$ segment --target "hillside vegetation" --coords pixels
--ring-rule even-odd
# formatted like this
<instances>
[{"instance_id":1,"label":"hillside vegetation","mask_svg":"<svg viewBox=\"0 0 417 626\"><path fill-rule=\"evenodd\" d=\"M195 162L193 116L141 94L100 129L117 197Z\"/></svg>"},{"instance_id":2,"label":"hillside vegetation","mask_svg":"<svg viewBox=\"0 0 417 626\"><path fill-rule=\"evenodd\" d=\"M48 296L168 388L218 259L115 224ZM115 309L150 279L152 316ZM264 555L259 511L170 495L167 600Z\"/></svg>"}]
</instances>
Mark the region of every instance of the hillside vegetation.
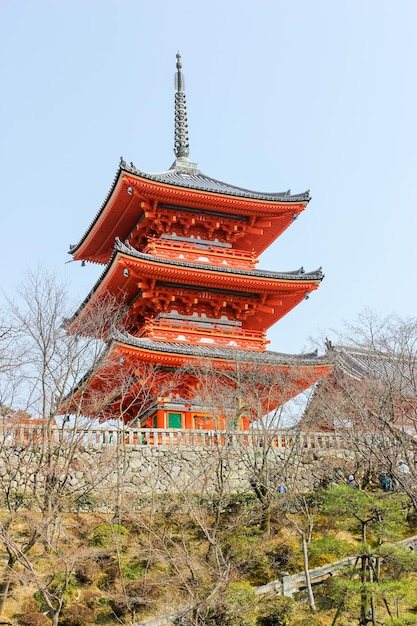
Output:
<instances>
[{"instance_id":1,"label":"hillside vegetation","mask_svg":"<svg viewBox=\"0 0 417 626\"><path fill-rule=\"evenodd\" d=\"M3 615L12 623L24 626L45 626L56 623L65 626L129 624L162 614L181 613L183 624L246 626L332 624L338 611L342 624L360 623L361 602L365 593L372 602L380 624L417 624L416 560L412 551L393 548L390 541L413 534L412 515L403 496L399 494L369 493L338 485L320 493L303 496L276 495L271 511L271 524L268 532L262 531L262 506L252 494L205 499L192 495L160 496L126 502L115 512L102 506L100 512L55 512L49 517L28 502L14 511L1 513ZM278 596L256 597L255 588L279 577L281 573L302 571L304 566L300 530L307 533L309 566L313 567L352 554L373 556L378 561L378 580L361 580L361 570L338 574L315 591L316 613L312 613L305 595L294 599ZM362 542L364 526L367 530L366 545Z\"/></svg>"}]
</instances>

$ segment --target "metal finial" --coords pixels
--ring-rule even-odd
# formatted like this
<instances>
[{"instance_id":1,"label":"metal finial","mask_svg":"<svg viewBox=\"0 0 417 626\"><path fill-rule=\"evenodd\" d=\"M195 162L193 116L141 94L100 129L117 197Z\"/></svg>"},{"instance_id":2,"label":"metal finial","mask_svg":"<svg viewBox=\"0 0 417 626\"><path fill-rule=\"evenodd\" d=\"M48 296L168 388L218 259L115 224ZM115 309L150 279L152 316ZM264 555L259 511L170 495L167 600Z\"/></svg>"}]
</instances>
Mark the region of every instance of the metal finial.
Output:
<instances>
[{"instance_id":1,"label":"metal finial","mask_svg":"<svg viewBox=\"0 0 417 626\"><path fill-rule=\"evenodd\" d=\"M177 61L176 65L177 71L175 78L175 85L176 89L175 100L175 129L174 152L177 158L183 157L188 158L189 153L188 127L186 105L186 99L184 89L184 79L182 73L181 53L176 54Z\"/></svg>"},{"instance_id":2,"label":"metal finial","mask_svg":"<svg viewBox=\"0 0 417 626\"><path fill-rule=\"evenodd\" d=\"M179 52L178 51L176 55L177 61L176 65L177 71L177 73L175 77L176 81L176 84L175 84L177 91L184 91L184 84L183 77L181 71L182 69L181 56Z\"/></svg>"}]
</instances>

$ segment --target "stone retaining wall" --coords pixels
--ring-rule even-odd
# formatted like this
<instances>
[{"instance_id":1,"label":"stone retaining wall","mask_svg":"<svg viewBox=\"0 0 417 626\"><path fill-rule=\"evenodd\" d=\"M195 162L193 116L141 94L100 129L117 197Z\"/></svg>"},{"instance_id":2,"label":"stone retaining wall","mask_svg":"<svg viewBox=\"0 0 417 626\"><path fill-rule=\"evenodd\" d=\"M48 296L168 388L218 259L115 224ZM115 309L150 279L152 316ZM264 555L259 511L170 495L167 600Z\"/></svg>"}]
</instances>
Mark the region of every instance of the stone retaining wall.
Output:
<instances>
[{"instance_id":1,"label":"stone retaining wall","mask_svg":"<svg viewBox=\"0 0 417 626\"><path fill-rule=\"evenodd\" d=\"M297 491L310 490L321 481L337 475L342 479L351 471L353 461L352 452L333 449L310 450L303 447L273 448L222 445L209 447L199 446L170 446L130 445L108 446L60 441L49 445L47 457L42 442L25 445L16 443L0 445L0 489L17 493L41 490L47 481L66 486L69 493L91 491L105 498L123 485L123 493L140 495L182 492L195 493L208 493L217 491L221 479L225 490L232 492L247 491L256 472L265 461L271 484L285 484L289 492L296 486Z\"/></svg>"}]
</instances>

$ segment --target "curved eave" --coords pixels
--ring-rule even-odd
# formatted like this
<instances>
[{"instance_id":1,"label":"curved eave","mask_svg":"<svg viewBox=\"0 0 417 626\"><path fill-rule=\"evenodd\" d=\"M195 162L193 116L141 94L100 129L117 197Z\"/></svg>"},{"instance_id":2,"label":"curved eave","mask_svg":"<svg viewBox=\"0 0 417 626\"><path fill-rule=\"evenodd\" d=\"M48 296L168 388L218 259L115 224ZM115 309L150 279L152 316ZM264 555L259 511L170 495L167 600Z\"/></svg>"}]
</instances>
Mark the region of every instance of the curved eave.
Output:
<instances>
[{"instance_id":1,"label":"curved eave","mask_svg":"<svg viewBox=\"0 0 417 626\"><path fill-rule=\"evenodd\" d=\"M128 368L137 363L144 363L154 366L163 371L164 369L192 367L206 360L216 365L219 370L235 370L237 363L241 366L256 367L271 369L283 372L288 372L293 381L293 388L288 395L287 400L303 391L331 372L334 366L334 360L330 352L318 357L317 352L293 355L269 351L262 352L240 351L224 348L216 348L170 343L162 343L145 338L136 338L126 333L121 333L116 331L109 342L96 371L90 371L74 388L65 410L71 410L71 406L79 406L81 399L88 401L90 388L95 394L103 385L103 379L100 375L101 370L106 368L108 362L119 362L121 357ZM114 389L113 402L118 394Z\"/></svg>"},{"instance_id":2,"label":"curved eave","mask_svg":"<svg viewBox=\"0 0 417 626\"><path fill-rule=\"evenodd\" d=\"M207 359L236 366L236 363L245 364L274 365L289 368L295 367L318 368L327 373L333 368L334 362L329 353L319 357L316 352L296 355L287 354L270 351L258 352L206 346L200 346L166 342L158 342L148 338L137 338L127 333L115 332L109 344L109 353L115 350L138 355L142 358L148 357L150 361L162 362L164 357L177 365L201 359Z\"/></svg>"},{"instance_id":3,"label":"curved eave","mask_svg":"<svg viewBox=\"0 0 417 626\"><path fill-rule=\"evenodd\" d=\"M254 192L226 184L206 176L197 170L192 174L175 169L159 174L148 174L123 163L117 172L112 186L106 198L86 232L78 243L70 246L69 252L75 260L86 260L98 263L107 263L116 236L123 240L126 239L141 216L140 199L170 203L214 211L219 209L230 214L267 216L275 220L273 227L264 237L258 237L250 242L250 247L259 254L267 248L292 222L304 209L310 199L309 192L292 196L289 192L281 193L269 193ZM128 187L132 187L133 193L128 193Z\"/></svg>"},{"instance_id":4,"label":"curved eave","mask_svg":"<svg viewBox=\"0 0 417 626\"><path fill-rule=\"evenodd\" d=\"M115 251L123 255L127 262L131 258L134 264L136 260L140 261L140 265L141 269L147 266L156 268L153 271L158 271L161 275L175 272L183 274L194 273L199 277L194 282L198 284L205 280L204 276L214 276L217 282L228 282L229 280L235 282L240 278L245 280L245 282L255 281L255 282L272 280L274 282L277 280L308 282L313 281L319 283L323 278L323 274L321 268L313 272L305 273L302 268L296 271L282 272L276 272L265 270L253 270L232 268L225 266L212 265L208 263L197 263L171 259L156 257L152 255L139 252L117 240L115 247Z\"/></svg>"},{"instance_id":5,"label":"curved eave","mask_svg":"<svg viewBox=\"0 0 417 626\"><path fill-rule=\"evenodd\" d=\"M285 288L292 291L296 294L296 300L287 308L283 311L283 315L300 302L305 295L318 288L323 276L321 269L308 273L299 270L292 272L276 272L257 270L243 270L226 268L207 264L200 264L159 258L133 250L120 242L117 242L112 256L108 264L92 289L68 323L69 330L73 322L77 319L87 306L89 302L99 298L103 294L110 293L117 298L122 296L125 300L123 304L129 304L138 292L137 282L139 278L153 277L170 282L179 282L183 281L190 286L214 286L220 289L241 289L248 293L273 292ZM274 316L266 326L267 329L280 316ZM123 274L125 268L129 268L127 277Z\"/></svg>"},{"instance_id":6,"label":"curved eave","mask_svg":"<svg viewBox=\"0 0 417 626\"><path fill-rule=\"evenodd\" d=\"M173 167L167 171L159 173L147 173L140 170L132 164L128 165L123 160L120 165L123 170L140 178L171 187L177 187L189 190L201 191L218 195L232 196L242 199L260 200L274 203L287 202L302 202L307 203L310 199L310 191L299 194L292 195L289 190L285 192L259 192L236 186L217 180L206 175L196 168L187 168Z\"/></svg>"}]
</instances>

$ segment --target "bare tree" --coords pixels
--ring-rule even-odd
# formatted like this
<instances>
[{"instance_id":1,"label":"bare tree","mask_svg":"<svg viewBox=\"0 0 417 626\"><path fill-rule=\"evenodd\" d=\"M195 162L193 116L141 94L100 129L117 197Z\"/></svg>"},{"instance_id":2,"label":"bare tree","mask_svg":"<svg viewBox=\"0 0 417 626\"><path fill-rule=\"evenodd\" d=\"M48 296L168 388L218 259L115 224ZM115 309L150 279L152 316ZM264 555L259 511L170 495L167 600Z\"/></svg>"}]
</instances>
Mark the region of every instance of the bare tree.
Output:
<instances>
[{"instance_id":1,"label":"bare tree","mask_svg":"<svg viewBox=\"0 0 417 626\"><path fill-rule=\"evenodd\" d=\"M80 405L70 399L79 392L76 383L80 378L91 378L94 367L101 360L109 319L118 312L110 299L95 313L95 333L90 337L93 320L89 319L88 333L79 325L75 334L68 334L63 324L68 304L66 291L53 275L40 271L30 274L19 290L19 299L8 301L8 336L13 337L13 367L2 368L0 372L0 387L2 408L0 442L0 482L7 514L2 517L0 536L6 551L7 559L0 588L0 609L5 602L17 562L38 586L41 594L45 594L41 573L37 569L37 555L41 549L47 554L57 552L57 538L61 536L64 512L79 507L114 468L108 457L99 467L94 458L82 453L86 443L86 434L95 422L83 416ZM51 568L58 574L59 558ZM40 522L33 522L36 511L40 514ZM59 614L63 602L59 601L55 607ZM21 524L28 529L25 533L20 532ZM45 595L45 601L50 612L51 608ZM70 417L66 412L71 407ZM69 551L68 558L73 559Z\"/></svg>"},{"instance_id":2,"label":"bare tree","mask_svg":"<svg viewBox=\"0 0 417 626\"><path fill-rule=\"evenodd\" d=\"M417 501L414 487L417 483L415 459L417 434L417 319L403 320L394 316L383 319L368 311L359 317L358 324L349 326L341 344L330 345L335 357L334 373L321 383L304 419L320 427L333 430L340 439L341 444L350 450L357 463L358 476L361 475L361 484L365 485L378 473L384 474L391 483L407 493L417 510Z\"/></svg>"},{"instance_id":3,"label":"bare tree","mask_svg":"<svg viewBox=\"0 0 417 626\"><path fill-rule=\"evenodd\" d=\"M300 430L293 424L289 425L285 417L285 403L299 393L298 383L301 369L291 365L282 370L263 365L243 363L238 362L226 372L213 372L209 384L205 385L206 395L204 402L215 394L223 396L223 406L217 398L217 412L222 410L233 419L228 419L230 436L239 458L244 467L248 482L259 502L262 510L260 526L262 530L269 534L271 506L276 499L280 487L292 485L298 469L302 452L300 445ZM252 425L246 436L233 439L233 424L240 421L241 415L245 415Z\"/></svg>"}]
</instances>

